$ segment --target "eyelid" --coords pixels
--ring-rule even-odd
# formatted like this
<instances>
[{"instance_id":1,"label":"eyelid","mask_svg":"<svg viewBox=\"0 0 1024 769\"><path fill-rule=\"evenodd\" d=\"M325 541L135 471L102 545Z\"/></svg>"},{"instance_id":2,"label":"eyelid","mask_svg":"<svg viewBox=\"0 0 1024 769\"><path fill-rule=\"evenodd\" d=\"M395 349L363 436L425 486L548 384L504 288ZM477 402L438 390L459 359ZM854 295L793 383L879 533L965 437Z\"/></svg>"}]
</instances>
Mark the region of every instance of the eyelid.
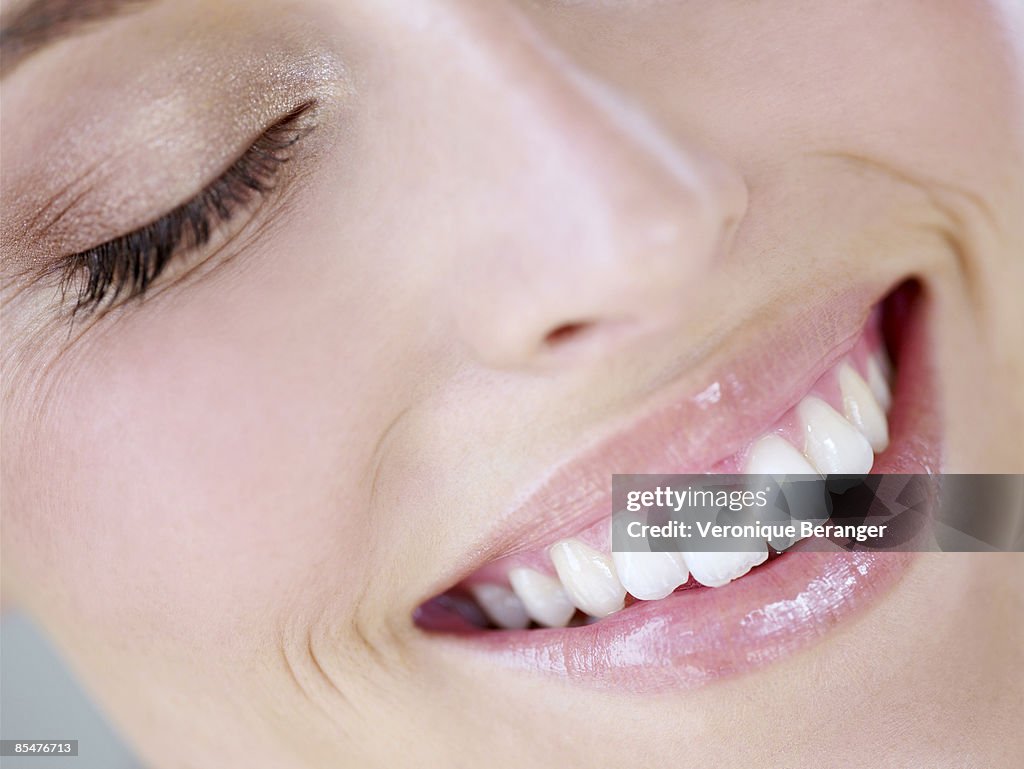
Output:
<instances>
[{"instance_id":1,"label":"eyelid","mask_svg":"<svg viewBox=\"0 0 1024 769\"><path fill-rule=\"evenodd\" d=\"M218 226L229 222L239 210L273 190L282 166L291 159L290 149L314 128L307 118L315 103L306 102L282 117L263 132L229 168L190 200L136 230L59 260L61 299L71 290L78 294L71 316L83 311L90 313L103 305L107 308L145 293L173 259L184 253L197 251L208 243Z\"/></svg>"}]
</instances>

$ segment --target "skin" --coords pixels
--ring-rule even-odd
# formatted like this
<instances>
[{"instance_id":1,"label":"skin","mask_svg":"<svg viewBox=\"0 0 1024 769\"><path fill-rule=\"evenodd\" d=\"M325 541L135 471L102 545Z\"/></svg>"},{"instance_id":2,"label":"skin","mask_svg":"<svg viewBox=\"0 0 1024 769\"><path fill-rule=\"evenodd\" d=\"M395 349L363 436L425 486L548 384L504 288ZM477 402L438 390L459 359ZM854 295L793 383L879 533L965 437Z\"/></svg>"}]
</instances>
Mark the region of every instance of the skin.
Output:
<instances>
[{"instance_id":1,"label":"skin","mask_svg":"<svg viewBox=\"0 0 1024 769\"><path fill-rule=\"evenodd\" d=\"M497 518L553 465L641 412L667 380L693 384L723 358L768 346L781 319L867 276L889 286L915 276L927 290L948 470L1023 473L1019 436L1024 432L1024 153L1022 68L1009 31L1021 7L991 2L613 2L273 0L241 3L166 2L60 44L23 64L4 81L3 142L3 586L6 599L39 619L149 766L495 766L1010 766L1020 751L1020 713L1024 585L1019 554L924 555L885 601L809 650L751 674L694 691L643 697L593 691L444 656L412 624L411 615L494 530ZM281 191L218 246L184 260L145 297L71 326L39 264L121 234L189 198L297 97L319 99L315 130L300 143ZM59 227L30 236L18 225L65 189L87 190Z\"/></svg>"}]
</instances>

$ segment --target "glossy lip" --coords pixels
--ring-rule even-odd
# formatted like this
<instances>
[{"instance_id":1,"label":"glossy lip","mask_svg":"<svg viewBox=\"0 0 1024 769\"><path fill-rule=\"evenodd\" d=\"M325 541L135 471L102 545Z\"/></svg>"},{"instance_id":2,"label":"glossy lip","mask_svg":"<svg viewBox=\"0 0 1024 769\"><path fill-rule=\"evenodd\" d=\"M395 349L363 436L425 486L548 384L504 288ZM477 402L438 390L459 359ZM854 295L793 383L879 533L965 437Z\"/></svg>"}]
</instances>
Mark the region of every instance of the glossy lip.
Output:
<instances>
[{"instance_id":1,"label":"glossy lip","mask_svg":"<svg viewBox=\"0 0 1024 769\"><path fill-rule=\"evenodd\" d=\"M871 605L896 584L912 562L913 553L851 553L791 552L722 588L683 589L660 601L638 602L591 625L569 628L459 633L436 636L441 642L455 647L460 655L482 655L497 666L556 676L596 688L645 693L671 689L693 689L722 677L739 674L786 657L822 638L832 627Z\"/></svg>"},{"instance_id":2,"label":"glossy lip","mask_svg":"<svg viewBox=\"0 0 1024 769\"><path fill-rule=\"evenodd\" d=\"M431 633L431 640L458 655L481 655L497 666L552 675L600 688L646 692L668 689L692 688L772 662L815 642L836 625L872 605L894 586L913 562L913 553L877 552L808 552L798 547L723 588L685 588L659 601L634 603L619 612L588 626L517 631L452 628L451 632ZM898 364L890 422L892 442L888 450L877 458L873 472L929 472L938 468L940 436L933 395L934 380L927 355L923 300L912 302L903 291L887 303L886 322L899 325L899 336L890 338ZM821 358L824 363L816 378L848 349L842 342ZM622 441L640 435L651 445L651 433L641 429L620 437ZM682 463L674 472L699 472ZM718 440L719 459L724 452ZM578 525L579 515L569 519Z\"/></svg>"},{"instance_id":3,"label":"glossy lip","mask_svg":"<svg viewBox=\"0 0 1024 769\"><path fill-rule=\"evenodd\" d=\"M612 474L734 472L722 463L775 423L809 391L813 384L855 345L873 308L893 290L893 281L851 287L845 294L822 299L809 306L792 306L788 316L758 325L757 342L751 346L748 335L724 333L704 346L718 348L695 364L688 376L670 373L652 388L657 394L645 400L643 410L609 427L593 442L559 465L505 509L464 558L457 560L428 584L423 600L443 592L493 561L539 549L564 537L574 536L610 515Z\"/></svg>"}]
</instances>

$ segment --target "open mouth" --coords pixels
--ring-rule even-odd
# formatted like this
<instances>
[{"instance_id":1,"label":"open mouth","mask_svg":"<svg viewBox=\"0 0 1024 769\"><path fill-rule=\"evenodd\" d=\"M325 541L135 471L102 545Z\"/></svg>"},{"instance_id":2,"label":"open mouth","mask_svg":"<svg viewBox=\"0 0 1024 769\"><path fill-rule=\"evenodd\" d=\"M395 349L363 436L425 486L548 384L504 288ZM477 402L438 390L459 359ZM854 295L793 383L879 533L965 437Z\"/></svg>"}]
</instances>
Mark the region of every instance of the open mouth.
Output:
<instances>
[{"instance_id":1,"label":"open mouth","mask_svg":"<svg viewBox=\"0 0 1024 769\"><path fill-rule=\"evenodd\" d=\"M549 503L554 523L509 536L499 551L415 610L416 625L446 643L457 644L462 653L488 654L501 665L563 675L599 685L643 689L696 684L773 661L810 643L881 596L898 581L912 559L908 553L826 551L806 552L799 543L780 553L767 543L755 552L636 553L610 552L611 472L810 474L920 473L935 471L940 457L935 401L926 352L923 296L918 284L908 281L876 304L854 329L820 357L803 385L732 432L717 451L704 448L701 468L666 440L661 453L643 464L598 464L605 473L602 485L593 477L578 473L574 509L588 509L589 514L560 515L555 496L540 494L530 510ZM712 386L689 399L699 407L722 400L722 389ZM652 430L645 424L633 430L651 442Z\"/></svg>"}]
</instances>

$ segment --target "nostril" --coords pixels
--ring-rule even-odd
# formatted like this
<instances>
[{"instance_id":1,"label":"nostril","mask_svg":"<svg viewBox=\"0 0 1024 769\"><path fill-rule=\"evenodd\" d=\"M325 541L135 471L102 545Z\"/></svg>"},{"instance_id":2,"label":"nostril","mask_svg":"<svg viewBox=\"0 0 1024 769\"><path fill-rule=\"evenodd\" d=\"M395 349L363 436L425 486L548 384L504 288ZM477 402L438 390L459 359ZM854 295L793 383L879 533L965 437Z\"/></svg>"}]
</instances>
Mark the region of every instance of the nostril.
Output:
<instances>
[{"instance_id":1,"label":"nostril","mask_svg":"<svg viewBox=\"0 0 1024 769\"><path fill-rule=\"evenodd\" d=\"M588 322L575 322L561 325L548 333L544 340L545 346L550 347L561 346L570 341L581 336L590 325Z\"/></svg>"}]
</instances>

